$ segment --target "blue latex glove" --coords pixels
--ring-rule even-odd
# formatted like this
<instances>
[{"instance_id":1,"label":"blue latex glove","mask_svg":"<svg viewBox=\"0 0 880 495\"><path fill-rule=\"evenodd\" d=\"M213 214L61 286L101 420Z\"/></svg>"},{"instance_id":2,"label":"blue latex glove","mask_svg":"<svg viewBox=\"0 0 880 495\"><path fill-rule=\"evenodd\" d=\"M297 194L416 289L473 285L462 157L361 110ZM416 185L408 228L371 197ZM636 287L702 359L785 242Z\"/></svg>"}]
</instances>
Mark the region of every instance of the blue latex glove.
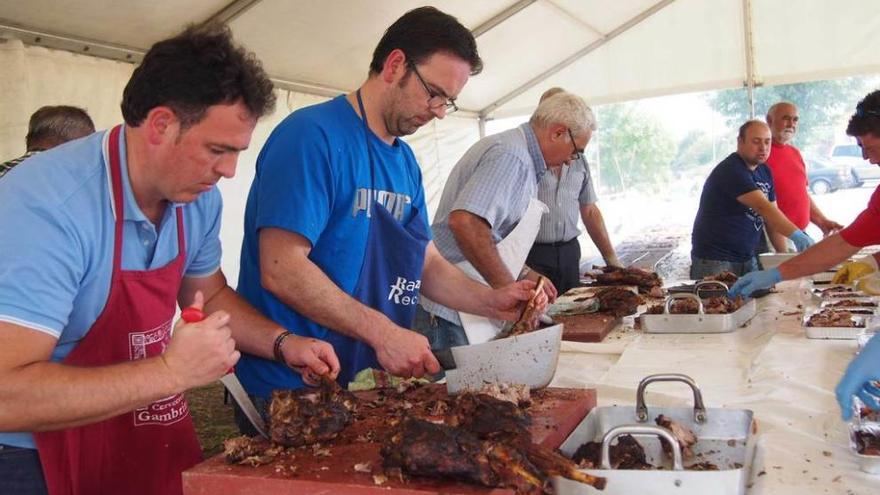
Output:
<instances>
[{"instance_id":1,"label":"blue latex glove","mask_svg":"<svg viewBox=\"0 0 880 495\"><path fill-rule=\"evenodd\" d=\"M766 289L771 287L782 280L782 278L778 268L773 268L769 270L750 272L740 277L734 285L730 289L728 293L730 297L735 297L739 295L750 296L755 290Z\"/></svg>"},{"instance_id":2,"label":"blue latex glove","mask_svg":"<svg viewBox=\"0 0 880 495\"><path fill-rule=\"evenodd\" d=\"M811 237L801 230L795 230L788 238L794 243L797 251L802 252L816 243Z\"/></svg>"},{"instance_id":3,"label":"blue latex glove","mask_svg":"<svg viewBox=\"0 0 880 495\"><path fill-rule=\"evenodd\" d=\"M880 391L871 382L880 380L880 338L876 334L850 363L835 390L836 397L841 410L843 419L848 421L851 417L853 412L852 398L857 395L869 408L880 410Z\"/></svg>"}]
</instances>

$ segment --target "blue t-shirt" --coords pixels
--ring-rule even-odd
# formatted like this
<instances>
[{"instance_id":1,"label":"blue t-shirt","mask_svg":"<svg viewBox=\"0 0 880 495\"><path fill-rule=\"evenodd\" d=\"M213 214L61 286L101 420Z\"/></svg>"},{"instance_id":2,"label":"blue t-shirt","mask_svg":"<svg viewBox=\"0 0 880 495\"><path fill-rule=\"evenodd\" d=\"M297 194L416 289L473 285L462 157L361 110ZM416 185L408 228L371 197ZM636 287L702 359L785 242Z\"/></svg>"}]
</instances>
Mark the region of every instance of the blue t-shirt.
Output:
<instances>
[{"instance_id":1,"label":"blue t-shirt","mask_svg":"<svg viewBox=\"0 0 880 495\"><path fill-rule=\"evenodd\" d=\"M258 238L260 229L266 227L277 228L296 233L308 239L312 246L309 258L344 292L352 295L358 281L365 250L369 225L367 213L374 197L401 223L407 223L417 209L427 228L427 216L420 169L409 146L398 138L390 146L371 132L365 133L365 125L343 95L335 99L294 112L275 128L261 151L257 161L255 177L247 200L238 292L267 316L295 334L323 339L329 330L304 317L280 301L261 286ZM249 393L268 398L273 389L302 387L299 375L282 364L245 354L236 366L236 373ZM307 283L291 272L290 283ZM371 182L370 155L373 163L373 178ZM351 357L338 356L343 363Z\"/></svg>"},{"instance_id":2,"label":"blue t-shirt","mask_svg":"<svg viewBox=\"0 0 880 495\"><path fill-rule=\"evenodd\" d=\"M737 197L755 190L761 190L771 203L776 200L771 171L766 164L759 164L755 170L751 171L737 153L732 153L714 168L704 184L692 234L692 255L704 259L735 262L745 262L753 257L755 248L761 236L764 223L763 218L750 208L737 200Z\"/></svg>"},{"instance_id":3,"label":"blue t-shirt","mask_svg":"<svg viewBox=\"0 0 880 495\"><path fill-rule=\"evenodd\" d=\"M9 322L43 332L58 339L51 360L59 362L82 340L104 308L109 292L112 271L115 215L113 209L109 172L102 151L105 132L99 132L33 156L9 172L0 183L0 198L4 199L0 212L0 321ZM124 133L120 133L121 174L124 199L122 268L126 270L146 270L163 267L178 256L176 208L168 207L158 230L146 217L135 202L127 170ZM221 209L221 198L218 190L214 187L192 203L183 205L186 245L185 275L190 276L208 276L219 268L221 254L219 236ZM25 447L34 447L30 433L0 433L0 443Z\"/></svg>"}]
</instances>

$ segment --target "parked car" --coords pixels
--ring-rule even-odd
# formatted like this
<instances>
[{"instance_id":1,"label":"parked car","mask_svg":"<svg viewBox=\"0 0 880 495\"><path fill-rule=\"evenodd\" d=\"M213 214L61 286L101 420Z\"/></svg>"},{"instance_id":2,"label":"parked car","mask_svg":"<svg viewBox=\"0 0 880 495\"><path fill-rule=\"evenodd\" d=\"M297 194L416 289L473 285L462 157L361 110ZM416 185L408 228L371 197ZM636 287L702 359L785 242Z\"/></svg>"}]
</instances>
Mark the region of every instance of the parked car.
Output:
<instances>
[{"instance_id":1,"label":"parked car","mask_svg":"<svg viewBox=\"0 0 880 495\"><path fill-rule=\"evenodd\" d=\"M848 186L851 179L851 173L848 168L838 166L829 160L817 157L804 157L807 174L809 191L814 194L825 194Z\"/></svg>"},{"instance_id":2,"label":"parked car","mask_svg":"<svg viewBox=\"0 0 880 495\"><path fill-rule=\"evenodd\" d=\"M880 180L880 167L871 164L863 158L861 148L856 144L835 145L832 151L832 161L839 166L845 166L851 168L856 187L860 187L867 180Z\"/></svg>"}]
</instances>

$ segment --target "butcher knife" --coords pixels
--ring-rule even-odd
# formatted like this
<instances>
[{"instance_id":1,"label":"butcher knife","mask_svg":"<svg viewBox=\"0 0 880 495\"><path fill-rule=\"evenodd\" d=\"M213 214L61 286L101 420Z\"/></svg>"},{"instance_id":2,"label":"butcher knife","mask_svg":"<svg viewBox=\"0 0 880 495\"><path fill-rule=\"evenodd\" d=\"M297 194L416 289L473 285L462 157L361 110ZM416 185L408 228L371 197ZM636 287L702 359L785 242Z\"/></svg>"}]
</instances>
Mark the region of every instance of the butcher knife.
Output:
<instances>
[{"instance_id":1,"label":"butcher knife","mask_svg":"<svg viewBox=\"0 0 880 495\"><path fill-rule=\"evenodd\" d=\"M227 372L220 380L229 392L257 432L264 437L268 438L265 422L250 399L240 382L234 373L234 368L230 368ZM194 307L187 307L181 311L181 318L188 323L193 323L201 321L205 318L204 312Z\"/></svg>"},{"instance_id":2,"label":"butcher knife","mask_svg":"<svg viewBox=\"0 0 880 495\"><path fill-rule=\"evenodd\" d=\"M445 349L433 349L431 351L441 366L443 370L449 370L456 369L457 365L450 347Z\"/></svg>"}]
</instances>

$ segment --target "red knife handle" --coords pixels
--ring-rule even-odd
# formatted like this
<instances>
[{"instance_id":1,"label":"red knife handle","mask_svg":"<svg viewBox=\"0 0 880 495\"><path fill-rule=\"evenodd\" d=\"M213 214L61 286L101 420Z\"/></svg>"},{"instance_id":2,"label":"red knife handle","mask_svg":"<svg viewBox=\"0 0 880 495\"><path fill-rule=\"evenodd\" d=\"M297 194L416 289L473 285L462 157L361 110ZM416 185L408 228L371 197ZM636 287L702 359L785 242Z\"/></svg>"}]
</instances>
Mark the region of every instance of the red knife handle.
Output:
<instances>
[{"instance_id":1,"label":"red knife handle","mask_svg":"<svg viewBox=\"0 0 880 495\"><path fill-rule=\"evenodd\" d=\"M203 311L193 306L185 307L181 312L181 317L185 322L190 323L194 323L199 322L205 319L205 315ZM234 367L230 367L227 371L227 374L234 373Z\"/></svg>"}]
</instances>

